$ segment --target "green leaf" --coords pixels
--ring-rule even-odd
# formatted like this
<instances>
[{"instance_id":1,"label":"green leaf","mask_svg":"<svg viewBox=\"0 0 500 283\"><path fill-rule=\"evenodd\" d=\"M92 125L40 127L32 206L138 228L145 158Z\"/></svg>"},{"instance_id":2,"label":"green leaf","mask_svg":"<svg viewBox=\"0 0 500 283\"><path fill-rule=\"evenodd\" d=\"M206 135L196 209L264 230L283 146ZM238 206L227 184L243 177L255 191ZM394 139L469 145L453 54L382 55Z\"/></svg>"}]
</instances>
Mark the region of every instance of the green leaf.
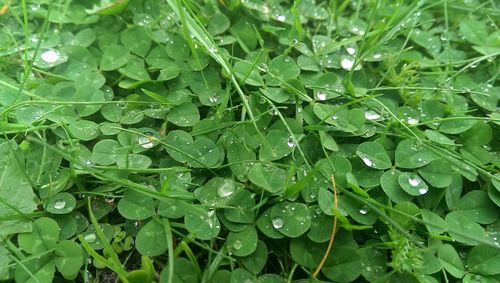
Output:
<instances>
[{"instance_id":1,"label":"green leaf","mask_svg":"<svg viewBox=\"0 0 500 283\"><path fill-rule=\"evenodd\" d=\"M92 152L92 160L96 163L100 165L110 165L116 162L118 155L120 151L121 145L117 141L109 139L101 140L94 145Z\"/></svg>"},{"instance_id":2,"label":"green leaf","mask_svg":"<svg viewBox=\"0 0 500 283\"><path fill-rule=\"evenodd\" d=\"M497 207L490 199L487 193L483 191L477 190L473 190L464 195L457 203L457 211L462 213L473 219L473 221L482 224L490 224L494 222L498 219L500 212Z\"/></svg>"},{"instance_id":3,"label":"green leaf","mask_svg":"<svg viewBox=\"0 0 500 283\"><path fill-rule=\"evenodd\" d=\"M484 245L478 245L471 250L467 259L468 270L474 273L484 275L495 275L500 273L498 266L500 266L500 252L498 249L494 249L488 246Z\"/></svg>"},{"instance_id":4,"label":"green leaf","mask_svg":"<svg viewBox=\"0 0 500 283\"><path fill-rule=\"evenodd\" d=\"M10 254L8 250L3 246L5 245L1 245L0 248L0 266L4 267L9 266L9 265L11 262ZM9 270L8 268L3 268L1 269L0 270L0 280L6 281L10 277Z\"/></svg>"},{"instance_id":5,"label":"green leaf","mask_svg":"<svg viewBox=\"0 0 500 283\"><path fill-rule=\"evenodd\" d=\"M470 116L456 115L451 115L446 118L452 118L448 120L444 120L439 127L439 131L444 133L451 134L459 134L464 132L471 128L475 123L476 125L476 120L472 119L471 118Z\"/></svg>"},{"instance_id":6,"label":"green leaf","mask_svg":"<svg viewBox=\"0 0 500 283\"><path fill-rule=\"evenodd\" d=\"M446 136L442 134L437 131L427 129L424 133L431 141L444 145L455 145L454 141L450 139Z\"/></svg>"},{"instance_id":7,"label":"green leaf","mask_svg":"<svg viewBox=\"0 0 500 283\"><path fill-rule=\"evenodd\" d=\"M391 161L386 151L382 145L378 143L374 142L367 142L360 144L357 148L356 153L368 167L379 169L387 169L391 167Z\"/></svg>"},{"instance_id":8,"label":"green leaf","mask_svg":"<svg viewBox=\"0 0 500 283\"><path fill-rule=\"evenodd\" d=\"M430 162L430 163L423 167L418 170L420 176L422 176L431 186L439 188L443 188L449 186L452 181L451 168L448 162L441 159L437 159L439 160L434 160Z\"/></svg>"},{"instance_id":9,"label":"green leaf","mask_svg":"<svg viewBox=\"0 0 500 283\"><path fill-rule=\"evenodd\" d=\"M46 254L36 258L23 262L23 265L17 265L15 272L15 278L14 276L16 282L34 283L43 282L53 282L55 270L55 265L51 255Z\"/></svg>"},{"instance_id":10,"label":"green leaf","mask_svg":"<svg viewBox=\"0 0 500 283\"><path fill-rule=\"evenodd\" d=\"M128 219L137 220L142 220L151 217L155 211L155 207L153 199L150 197L135 191L131 190L127 190L123 196L120 200L117 207L120 214L124 217Z\"/></svg>"},{"instance_id":11,"label":"green leaf","mask_svg":"<svg viewBox=\"0 0 500 283\"><path fill-rule=\"evenodd\" d=\"M19 216L23 213L31 213L36 209L35 196L24 172L24 168L23 159L18 152L15 142L0 142L0 218L10 216ZM0 221L0 237L21 232L28 232L31 228L31 220L24 218Z\"/></svg>"},{"instance_id":12,"label":"green leaf","mask_svg":"<svg viewBox=\"0 0 500 283\"><path fill-rule=\"evenodd\" d=\"M207 210L202 215L188 211L186 213L184 220L187 230L191 233L197 238L201 240L207 240L215 238L219 234L221 227L218 218L215 214L215 210Z\"/></svg>"},{"instance_id":13,"label":"green leaf","mask_svg":"<svg viewBox=\"0 0 500 283\"><path fill-rule=\"evenodd\" d=\"M435 159L434 155L429 151L418 144L416 140L405 139L399 143L396 149L395 156L395 163L398 167L410 169L417 168L421 167L429 163Z\"/></svg>"},{"instance_id":14,"label":"green leaf","mask_svg":"<svg viewBox=\"0 0 500 283\"><path fill-rule=\"evenodd\" d=\"M234 74L235 72L236 77L245 83L254 86L261 86L265 83L264 82L261 76L257 67L246 61L240 61L236 62L233 68Z\"/></svg>"},{"instance_id":15,"label":"green leaf","mask_svg":"<svg viewBox=\"0 0 500 283\"><path fill-rule=\"evenodd\" d=\"M254 252L247 256L240 258L240 260L243 266L248 270L255 274L259 274L266 265L268 257L268 250L267 246L264 241L260 240L259 240L257 244L257 246Z\"/></svg>"},{"instance_id":16,"label":"green leaf","mask_svg":"<svg viewBox=\"0 0 500 283\"><path fill-rule=\"evenodd\" d=\"M197 123L200 119L200 115L197 107L193 103L187 102L174 107L167 115L167 120L172 123L178 126L183 127L188 127L192 126Z\"/></svg>"},{"instance_id":17,"label":"green leaf","mask_svg":"<svg viewBox=\"0 0 500 283\"><path fill-rule=\"evenodd\" d=\"M167 244L165 230L162 223L158 219L153 219L143 226L137 235L135 242L136 247L138 252L142 255L149 256L157 256L163 254L167 249Z\"/></svg>"},{"instance_id":18,"label":"green leaf","mask_svg":"<svg viewBox=\"0 0 500 283\"><path fill-rule=\"evenodd\" d=\"M297 78L300 73L300 69L297 65L292 58L286 55L282 55L274 58L269 64L269 68L268 66L269 73L282 80L286 81Z\"/></svg>"},{"instance_id":19,"label":"green leaf","mask_svg":"<svg viewBox=\"0 0 500 283\"><path fill-rule=\"evenodd\" d=\"M350 282L356 279L360 275L363 268L362 267L361 259L358 253L358 250L350 247L338 247L333 250L333 255L329 261L326 266L323 267L322 272L325 276L334 281L341 282Z\"/></svg>"},{"instance_id":20,"label":"green leaf","mask_svg":"<svg viewBox=\"0 0 500 283\"><path fill-rule=\"evenodd\" d=\"M123 30L121 34L121 40L124 46L129 49L129 51L139 56L144 57L148 52L151 46L152 42L145 28L140 26L135 26L128 29Z\"/></svg>"},{"instance_id":21,"label":"green leaf","mask_svg":"<svg viewBox=\"0 0 500 283\"><path fill-rule=\"evenodd\" d=\"M83 264L84 260L84 255L82 247L73 241L66 240L60 242L56 245L54 253L56 257L54 259L55 266L56 266L58 271L62 274L65 279L71 280L75 279L79 272L79 271Z\"/></svg>"},{"instance_id":22,"label":"green leaf","mask_svg":"<svg viewBox=\"0 0 500 283\"><path fill-rule=\"evenodd\" d=\"M169 132L165 140L166 146L167 144L166 150L172 158L179 162L187 162L190 166L197 167L210 167L215 165L220 160L220 153L219 149L212 140L203 136L198 137L194 142L192 136L186 132L179 130L175 130L170 132Z\"/></svg>"},{"instance_id":23,"label":"green leaf","mask_svg":"<svg viewBox=\"0 0 500 283\"><path fill-rule=\"evenodd\" d=\"M443 244L445 245L440 246L438 252L438 257L442 265L447 272L451 275L456 278L461 278L464 276L465 272L464 266L457 252L453 246L448 244Z\"/></svg>"},{"instance_id":24,"label":"green leaf","mask_svg":"<svg viewBox=\"0 0 500 283\"><path fill-rule=\"evenodd\" d=\"M466 40L473 44L478 45L485 45L488 36L486 23L485 22L472 19L467 19L460 21L460 32L462 33Z\"/></svg>"},{"instance_id":25,"label":"green leaf","mask_svg":"<svg viewBox=\"0 0 500 283\"><path fill-rule=\"evenodd\" d=\"M174 273L172 276L172 282L187 283L195 283L199 282L197 276L195 269L190 261L183 257L179 257L175 259L174 266ZM160 283L170 283L168 280L170 273L167 265L163 270L160 275Z\"/></svg>"},{"instance_id":26,"label":"green leaf","mask_svg":"<svg viewBox=\"0 0 500 283\"><path fill-rule=\"evenodd\" d=\"M299 237L306 232L310 228L311 222L311 217L308 209L305 204L294 202L283 202L277 204L273 206L271 213L271 219L273 227L280 232L288 237L293 238Z\"/></svg>"},{"instance_id":27,"label":"green leaf","mask_svg":"<svg viewBox=\"0 0 500 283\"><path fill-rule=\"evenodd\" d=\"M270 130L266 136L267 145L265 144L262 145L259 151L259 156L260 160L265 161L272 161L280 159L286 156L292 152L297 144L296 138L292 136L288 132L281 130Z\"/></svg>"},{"instance_id":28,"label":"green leaf","mask_svg":"<svg viewBox=\"0 0 500 283\"><path fill-rule=\"evenodd\" d=\"M325 245L312 242L307 240L307 238L301 237L299 238L295 238L290 241L290 253L294 261L299 264L306 268L311 269L317 267L321 261L325 249Z\"/></svg>"},{"instance_id":29,"label":"green leaf","mask_svg":"<svg viewBox=\"0 0 500 283\"><path fill-rule=\"evenodd\" d=\"M33 254L42 253L50 250L55 248L57 242L59 237L59 227L56 221L46 217L36 219L33 223L33 228L31 232L18 234L18 242L20 247L27 252Z\"/></svg>"},{"instance_id":30,"label":"green leaf","mask_svg":"<svg viewBox=\"0 0 500 283\"><path fill-rule=\"evenodd\" d=\"M54 214L65 214L70 213L74 209L76 205L76 201L75 197L71 194L67 192L62 192L53 196L46 200L45 204L44 202L44 207L47 212Z\"/></svg>"},{"instance_id":31,"label":"green leaf","mask_svg":"<svg viewBox=\"0 0 500 283\"><path fill-rule=\"evenodd\" d=\"M279 193L283 191L288 174L286 170L278 168L276 165L270 164L257 163L253 166L252 166L248 173L249 180L254 184L273 194Z\"/></svg>"},{"instance_id":32,"label":"green leaf","mask_svg":"<svg viewBox=\"0 0 500 283\"><path fill-rule=\"evenodd\" d=\"M115 70L127 64L128 60L129 51L124 46L118 45L108 45L103 48L103 52L102 57L100 63L100 69L104 71L110 71Z\"/></svg>"},{"instance_id":33,"label":"green leaf","mask_svg":"<svg viewBox=\"0 0 500 283\"><path fill-rule=\"evenodd\" d=\"M446 225L448 233L458 242L470 245L478 245L478 239L488 240L485 235L485 231L479 224L475 223L473 217L466 212L454 211L447 214L445 218Z\"/></svg>"},{"instance_id":34,"label":"green leaf","mask_svg":"<svg viewBox=\"0 0 500 283\"><path fill-rule=\"evenodd\" d=\"M247 256L253 253L257 248L258 241L258 237L257 230L252 226L240 232L229 232L226 242L228 248L234 255L239 256Z\"/></svg>"}]
</instances>

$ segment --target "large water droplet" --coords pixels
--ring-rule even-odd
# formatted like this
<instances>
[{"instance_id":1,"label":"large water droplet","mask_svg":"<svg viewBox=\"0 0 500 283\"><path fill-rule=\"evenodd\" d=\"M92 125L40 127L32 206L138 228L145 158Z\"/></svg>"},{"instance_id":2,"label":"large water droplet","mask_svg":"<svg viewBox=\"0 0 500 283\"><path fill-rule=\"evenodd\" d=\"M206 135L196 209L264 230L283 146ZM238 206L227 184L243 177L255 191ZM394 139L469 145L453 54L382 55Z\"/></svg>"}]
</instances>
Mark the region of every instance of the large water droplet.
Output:
<instances>
[{"instance_id":1,"label":"large water droplet","mask_svg":"<svg viewBox=\"0 0 500 283\"><path fill-rule=\"evenodd\" d=\"M406 121L407 121L407 123L411 125L415 125L419 123L419 119L411 117L408 117Z\"/></svg>"},{"instance_id":2,"label":"large water droplet","mask_svg":"<svg viewBox=\"0 0 500 283\"><path fill-rule=\"evenodd\" d=\"M382 116L376 112L372 110L367 110L365 113L365 118L368 120L376 120L380 118Z\"/></svg>"},{"instance_id":3,"label":"large water droplet","mask_svg":"<svg viewBox=\"0 0 500 283\"><path fill-rule=\"evenodd\" d=\"M357 51L355 47L349 46L350 47L346 47L346 50L348 54L352 55L356 54Z\"/></svg>"},{"instance_id":4,"label":"large water droplet","mask_svg":"<svg viewBox=\"0 0 500 283\"><path fill-rule=\"evenodd\" d=\"M52 63L56 62L60 59L60 55L59 51L53 49L49 49L41 54L41 59L46 62L48 63Z\"/></svg>"},{"instance_id":5,"label":"large water droplet","mask_svg":"<svg viewBox=\"0 0 500 283\"><path fill-rule=\"evenodd\" d=\"M272 219L272 224L275 229L279 229L283 227L284 223L283 219L279 217L276 217Z\"/></svg>"},{"instance_id":6,"label":"large water droplet","mask_svg":"<svg viewBox=\"0 0 500 283\"><path fill-rule=\"evenodd\" d=\"M58 209L62 209L66 206L66 202L63 200L57 200L54 204L53 206L54 208L60 210Z\"/></svg>"},{"instance_id":7,"label":"large water droplet","mask_svg":"<svg viewBox=\"0 0 500 283\"><path fill-rule=\"evenodd\" d=\"M428 188L426 187L421 188L419 190L419 194L422 195L427 193L428 192Z\"/></svg>"},{"instance_id":8,"label":"large water droplet","mask_svg":"<svg viewBox=\"0 0 500 283\"><path fill-rule=\"evenodd\" d=\"M232 248L236 250L242 249L240 248L244 245L243 244L240 240L237 240L233 243Z\"/></svg>"},{"instance_id":9,"label":"large water droplet","mask_svg":"<svg viewBox=\"0 0 500 283\"><path fill-rule=\"evenodd\" d=\"M217 193L219 197L227 197L233 194L234 192L234 187L230 182L226 182L219 187L218 186Z\"/></svg>"},{"instance_id":10,"label":"large water droplet","mask_svg":"<svg viewBox=\"0 0 500 283\"><path fill-rule=\"evenodd\" d=\"M359 211L360 214L365 215L369 212L369 207L365 205L365 206L362 207Z\"/></svg>"},{"instance_id":11,"label":"large water droplet","mask_svg":"<svg viewBox=\"0 0 500 283\"><path fill-rule=\"evenodd\" d=\"M276 15L276 20L280 22L285 22L286 20L286 16L284 15L278 15L277 17Z\"/></svg>"},{"instance_id":12,"label":"large water droplet","mask_svg":"<svg viewBox=\"0 0 500 283\"><path fill-rule=\"evenodd\" d=\"M349 71L352 70L353 66L354 66L355 60L353 57L349 56L343 56L341 59L340 63L342 68L345 70Z\"/></svg>"},{"instance_id":13,"label":"large water droplet","mask_svg":"<svg viewBox=\"0 0 500 283\"><path fill-rule=\"evenodd\" d=\"M141 136L138 138L138 142L141 147L148 149L154 147L154 145L155 145L153 141L154 137L149 136L145 137L146 136Z\"/></svg>"},{"instance_id":14,"label":"large water droplet","mask_svg":"<svg viewBox=\"0 0 500 283\"><path fill-rule=\"evenodd\" d=\"M374 165L373 161L366 157L363 157L362 159L365 164L370 167L372 167Z\"/></svg>"},{"instance_id":15,"label":"large water droplet","mask_svg":"<svg viewBox=\"0 0 500 283\"><path fill-rule=\"evenodd\" d=\"M415 187L419 185L420 185L421 181L420 177L416 175L411 176L408 180L409 184L414 187Z\"/></svg>"},{"instance_id":16,"label":"large water droplet","mask_svg":"<svg viewBox=\"0 0 500 283\"><path fill-rule=\"evenodd\" d=\"M323 91L318 91L316 94L316 96L317 100L321 101L325 101L327 98L327 97L326 93L322 92Z\"/></svg>"},{"instance_id":17,"label":"large water droplet","mask_svg":"<svg viewBox=\"0 0 500 283\"><path fill-rule=\"evenodd\" d=\"M290 137L287 142L288 147L292 148L296 146L296 142L294 137Z\"/></svg>"},{"instance_id":18,"label":"large water droplet","mask_svg":"<svg viewBox=\"0 0 500 283\"><path fill-rule=\"evenodd\" d=\"M86 234L84 237L85 241L86 241L90 243L96 242L95 241L97 238L95 233L89 233L91 234Z\"/></svg>"}]
</instances>

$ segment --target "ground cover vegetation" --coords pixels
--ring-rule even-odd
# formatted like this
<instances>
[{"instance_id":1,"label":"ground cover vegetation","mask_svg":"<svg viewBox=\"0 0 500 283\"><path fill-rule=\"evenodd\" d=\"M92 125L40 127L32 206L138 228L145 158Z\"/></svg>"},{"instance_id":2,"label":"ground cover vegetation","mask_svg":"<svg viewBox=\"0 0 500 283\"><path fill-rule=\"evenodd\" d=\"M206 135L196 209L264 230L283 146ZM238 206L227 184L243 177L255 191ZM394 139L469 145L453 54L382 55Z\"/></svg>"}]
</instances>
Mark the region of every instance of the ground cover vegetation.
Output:
<instances>
[{"instance_id":1,"label":"ground cover vegetation","mask_svg":"<svg viewBox=\"0 0 500 283\"><path fill-rule=\"evenodd\" d=\"M0 281L31 282L351 282L500 282L500 204L498 83L500 42L498 2L486 0L391 1L289 0L189 0L15 1L0 1Z\"/></svg>"}]
</instances>

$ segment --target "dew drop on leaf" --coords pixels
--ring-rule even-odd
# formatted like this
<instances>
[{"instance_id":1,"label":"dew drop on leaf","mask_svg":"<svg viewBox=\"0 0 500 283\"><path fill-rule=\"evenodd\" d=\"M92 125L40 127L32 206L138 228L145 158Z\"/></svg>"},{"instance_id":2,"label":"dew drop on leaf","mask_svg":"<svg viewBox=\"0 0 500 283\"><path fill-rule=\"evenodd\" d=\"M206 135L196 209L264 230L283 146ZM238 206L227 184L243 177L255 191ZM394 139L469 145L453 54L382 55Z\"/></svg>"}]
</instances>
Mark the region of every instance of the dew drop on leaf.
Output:
<instances>
[{"instance_id":1,"label":"dew drop on leaf","mask_svg":"<svg viewBox=\"0 0 500 283\"><path fill-rule=\"evenodd\" d=\"M234 192L234 187L228 182L226 182L222 184L222 185L217 188L217 193L219 197L227 197L233 194Z\"/></svg>"},{"instance_id":2,"label":"dew drop on leaf","mask_svg":"<svg viewBox=\"0 0 500 283\"><path fill-rule=\"evenodd\" d=\"M376 112L372 110L367 110L365 113L365 119L370 120L376 120L380 118L382 116Z\"/></svg>"},{"instance_id":3,"label":"dew drop on leaf","mask_svg":"<svg viewBox=\"0 0 500 283\"><path fill-rule=\"evenodd\" d=\"M419 189L419 194L422 195L427 193L428 192L428 188L426 187L422 188Z\"/></svg>"},{"instance_id":4,"label":"dew drop on leaf","mask_svg":"<svg viewBox=\"0 0 500 283\"><path fill-rule=\"evenodd\" d=\"M236 250L242 249L240 248L244 245L243 244L240 240L237 240L233 243L232 248Z\"/></svg>"},{"instance_id":5,"label":"dew drop on leaf","mask_svg":"<svg viewBox=\"0 0 500 283\"><path fill-rule=\"evenodd\" d=\"M286 20L286 16L282 15L278 15L277 17L276 15L276 20L280 22L285 22Z\"/></svg>"},{"instance_id":6,"label":"dew drop on leaf","mask_svg":"<svg viewBox=\"0 0 500 283\"><path fill-rule=\"evenodd\" d=\"M409 184L414 187L418 186L421 182L420 176L419 178L417 175L414 175L412 176L408 179Z\"/></svg>"},{"instance_id":7,"label":"dew drop on leaf","mask_svg":"<svg viewBox=\"0 0 500 283\"><path fill-rule=\"evenodd\" d=\"M355 60L353 57L349 56L346 56L342 57L340 62L341 66L343 69L348 71L352 70L353 66L354 66Z\"/></svg>"},{"instance_id":8,"label":"dew drop on leaf","mask_svg":"<svg viewBox=\"0 0 500 283\"><path fill-rule=\"evenodd\" d=\"M283 219L279 217L276 217L272 219L272 224L275 229L279 229L283 227L284 223Z\"/></svg>"},{"instance_id":9,"label":"dew drop on leaf","mask_svg":"<svg viewBox=\"0 0 500 283\"><path fill-rule=\"evenodd\" d=\"M95 234L96 233L89 233L91 234L87 234L84 236L84 240L90 243L96 242L95 241L97 238Z\"/></svg>"},{"instance_id":10,"label":"dew drop on leaf","mask_svg":"<svg viewBox=\"0 0 500 283\"><path fill-rule=\"evenodd\" d=\"M60 210L58 209L62 209L66 206L66 202L63 200L57 200L54 204L53 208L54 206L54 208Z\"/></svg>"},{"instance_id":11,"label":"dew drop on leaf","mask_svg":"<svg viewBox=\"0 0 500 283\"><path fill-rule=\"evenodd\" d=\"M148 149L152 148L155 145L153 141L151 140L154 138L150 137L147 137L141 136L138 138L138 142L141 147Z\"/></svg>"},{"instance_id":12,"label":"dew drop on leaf","mask_svg":"<svg viewBox=\"0 0 500 283\"><path fill-rule=\"evenodd\" d=\"M41 54L41 59L46 62L48 63L52 63L57 62L60 58L60 54L57 50L51 49L49 49Z\"/></svg>"},{"instance_id":13,"label":"dew drop on leaf","mask_svg":"<svg viewBox=\"0 0 500 283\"><path fill-rule=\"evenodd\" d=\"M292 148L296 146L296 142L294 137L290 137L287 142L288 147Z\"/></svg>"},{"instance_id":14,"label":"dew drop on leaf","mask_svg":"<svg viewBox=\"0 0 500 283\"><path fill-rule=\"evenodd\" d=\"M369 212L369 207L365 205L365 206L362 207L359 211L360 214L365 215Z\"/></svg>"},{"instance_id":15,"label":"dew drop on leaf","mask_svg":"<svg viewBox=\"0 0 500 283\"><path fill-rule=\"evenodd\" d=\"M362 159L365 164L370 167L372 167L374 165L372 160L368 159L370 158L363 157Z\"/></svg>"},{"instance_id":16,"label":"dew drop on leaf","mask_svg":"<svg viewBox=\"0 0 500 283\"><path fill-rule=\"evenodd\" d=\"M323 91L318 91L316 94L316 96L317 100L321 101L325 101L327 97L326 93L322 92Z\"/></svg>"}]
</instances>

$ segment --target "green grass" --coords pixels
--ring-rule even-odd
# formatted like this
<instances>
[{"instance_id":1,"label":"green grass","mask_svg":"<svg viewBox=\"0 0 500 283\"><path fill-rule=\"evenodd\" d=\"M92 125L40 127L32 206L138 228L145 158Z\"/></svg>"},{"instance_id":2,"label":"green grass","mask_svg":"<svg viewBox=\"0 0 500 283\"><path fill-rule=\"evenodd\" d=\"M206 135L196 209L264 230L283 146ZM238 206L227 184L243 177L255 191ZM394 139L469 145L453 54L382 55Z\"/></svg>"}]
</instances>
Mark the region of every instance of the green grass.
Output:
<instances>
[{"instance_id":1,"label":"green grass","mask_svg":"<svg viewBox=\"0 0 500 283\"><path fill-rule=\"evenodd\" d=\"M29 282L347 282L500 282L500 240L499 107L500 9L495 1L462 0L426 1L215 0L59 1L2 1L0 9L0 281Z\"/></svg>"}]
</instances>

